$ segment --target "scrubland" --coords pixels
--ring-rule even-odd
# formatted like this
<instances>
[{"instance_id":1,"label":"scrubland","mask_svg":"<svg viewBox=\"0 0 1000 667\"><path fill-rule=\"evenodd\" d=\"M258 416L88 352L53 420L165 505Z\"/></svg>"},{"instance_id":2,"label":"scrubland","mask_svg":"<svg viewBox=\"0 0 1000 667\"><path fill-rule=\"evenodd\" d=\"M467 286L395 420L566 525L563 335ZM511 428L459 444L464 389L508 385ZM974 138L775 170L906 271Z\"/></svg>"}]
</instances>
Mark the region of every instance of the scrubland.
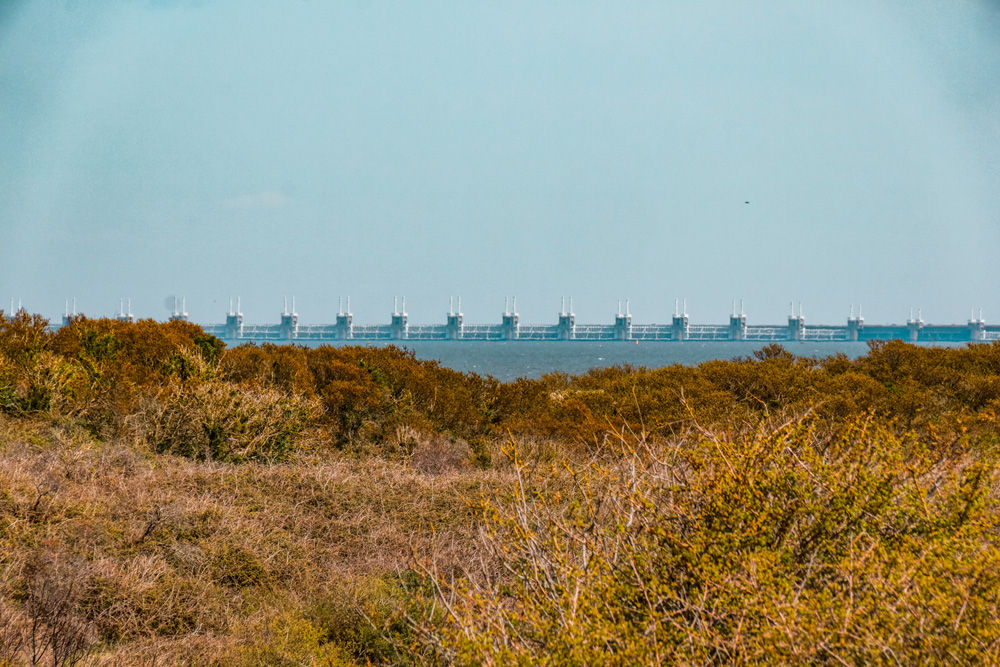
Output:
<instances>
[{"instance_id":1,"label":"scrubland","mask_svg":"<svg viewBox=\"0 0 1000 667\"><path fill-rule=\"evenodd\" d=\"M37 316L0 317L0 665L508 665L956 665L1000 663L1000 564L996 459L1000 427L1000 344L947 349L878 342L864 358L799 358L774 345L749 358L656 369L620 367L506 383L452 371L396 348L224 345L192 324L77 319L53 334Z\"/></svg>"}]
</instances>

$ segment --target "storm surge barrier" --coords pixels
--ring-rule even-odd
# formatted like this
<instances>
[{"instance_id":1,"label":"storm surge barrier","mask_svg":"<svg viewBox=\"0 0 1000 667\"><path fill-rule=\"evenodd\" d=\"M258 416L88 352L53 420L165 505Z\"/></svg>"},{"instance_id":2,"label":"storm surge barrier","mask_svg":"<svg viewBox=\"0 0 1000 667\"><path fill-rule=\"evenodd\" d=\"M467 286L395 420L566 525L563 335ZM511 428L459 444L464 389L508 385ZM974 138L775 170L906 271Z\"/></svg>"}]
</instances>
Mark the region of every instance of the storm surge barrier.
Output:
<instances>
[{"instance_id":1,"label":"storm surge barrier","mask_svg":"<svg viewBox=\"0 0 1000 667\"><path fill-rule=\"evenodd\" d=\"M983 342L1000 340L1000 325L987 325L983 319L972 314L965 324L926 324L919 313L915 319L912 312L904 324L866 324L860 313L855 317L852 311L845 325L807 324L800 308L797 314L793 308L786 323L778 325L748 325L746 315L734 307L727 324L698 324L690 322L686 309L676 309L670 322L662 324L633 324L627 301L624 313L620 306L612 324L577 324L571 305L568 310L563 306L555 324L521 324L516 309L505 306L500 322L495 324L465 324L459 301L458 309L450 308L443 324L409 324L405 307L394 307L388 324L354 324L349 302L345 311L342 301L334 324L299 324L293 301L291 312L285 307L277 324L245 324L238 302L235 310L231 307L224 324L202 325L206 332L230 341L331 341L540 341L705 342L719 341L776 342L843 342L899 339L912 342Z\"/></svg>"}]
</instances>

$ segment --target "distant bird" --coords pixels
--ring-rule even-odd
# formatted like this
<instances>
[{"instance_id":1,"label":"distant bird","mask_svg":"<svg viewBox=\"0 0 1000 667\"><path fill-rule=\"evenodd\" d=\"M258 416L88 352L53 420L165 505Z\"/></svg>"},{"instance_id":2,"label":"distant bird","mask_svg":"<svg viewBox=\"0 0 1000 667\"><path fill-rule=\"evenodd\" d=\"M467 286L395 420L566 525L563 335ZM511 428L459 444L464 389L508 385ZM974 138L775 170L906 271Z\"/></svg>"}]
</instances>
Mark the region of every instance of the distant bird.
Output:
<instances>
[{"instance_id":1,"label":"distant bird","mask_svg":"<svg viewBox=\"0 0 1000 667\"><path fill-rule=\"evenodd\" d=\"M750 203L749 201L745 201L745 204L749 204Z\"/></svg>"}]
</instances>

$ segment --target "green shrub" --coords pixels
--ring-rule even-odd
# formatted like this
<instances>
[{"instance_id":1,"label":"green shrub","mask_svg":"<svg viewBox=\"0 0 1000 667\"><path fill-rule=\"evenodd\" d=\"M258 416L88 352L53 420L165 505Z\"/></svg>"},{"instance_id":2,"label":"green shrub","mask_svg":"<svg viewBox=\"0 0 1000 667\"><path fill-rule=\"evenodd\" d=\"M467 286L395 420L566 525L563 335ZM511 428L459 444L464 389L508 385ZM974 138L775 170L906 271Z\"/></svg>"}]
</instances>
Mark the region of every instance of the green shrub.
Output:
<instances>
[{"instance_id":1,"label":"green shrub","mask_svg":"<svg viewBox=\"0 0 1000 667\"><path fill-rule=\"evenodd\" d=\"M252 587L261 587L269 582L269 574L257 556L251 552L239 547L224 544L214 555L211 561L211 566L214 580L224 586L239 588Z\"/></svg>"},{"instance_id":2,"label":"green shrub","mask_svg":"<svg viewBox=\"0 0 1000 667\"><path fill-rule=\"evenodd\" d=\"M302 399L272 390L248 390L240 391L211 383L189 387L173 387L147 398L142 415L142 430L155 452L171 453L201 460L207 459L230 462L286 460L293 451L296 439L314 412L312 404Z\"/></svg>"},{"instance_id":3,"label":"green shrub","mask_svg":"<svg viewBox=\"0 0 1000 667\"><path fill-rule=\"evenodd\" d=\"M996 473L991 457L970 458L960 449L943 458L914 438L901 438L864 420L850 422L833 439L818 436L813 419L741 433L693 431L670 443L626 438L614 458L593 466L566 464L566 473L531 468L510 451L519 479L511 496L480 506L489 566L465 579L428 571L437 580L436 602L449 612L444 623L420 625L423 651L435 654L440 664L473 665L795 665L996 664L1000 656L1000 556L996 502L990 492Z\"/></svg>"}]
</instances>

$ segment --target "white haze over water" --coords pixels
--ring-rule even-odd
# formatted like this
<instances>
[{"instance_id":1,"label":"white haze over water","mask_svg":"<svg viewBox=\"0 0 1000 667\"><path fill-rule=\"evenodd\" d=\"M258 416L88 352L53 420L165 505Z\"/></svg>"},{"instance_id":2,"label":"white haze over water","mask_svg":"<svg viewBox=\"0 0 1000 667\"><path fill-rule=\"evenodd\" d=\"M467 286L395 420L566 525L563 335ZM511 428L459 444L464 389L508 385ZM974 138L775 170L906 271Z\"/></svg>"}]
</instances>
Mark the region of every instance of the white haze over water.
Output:
<instances>
[{"instance_id":1,"label":"white haze over water","mask_svg":"<svg viewBox=\"0 0 1000 667\"><path fill-rule=\"evenodd\" d=\"M862 303L867 322L903 322L912 306L930 323L963 322L975 306L991 324L1000 321L1000 112L1000 3L983 1L787 2L518 1L498 3L238 0L65 2L8 0L0 5L0 308L13 296L29 309L57 319L68 296L90 316L110 315L128 297L137 316L165 318L164 296L184 294L193 321L220 322L232 296L241 295L246 322L276 323L284 295L295 295L302 323L332 323L339 295L350 295L356 322L387 323L394 296L406 296L411 323L443 323L449 296L461 296L466 323L498 323L505 295L517 295L522 323L554 323L562 295L573 296L578 323L611 323L619 299L629 297L634 322L668 322L676 298L686 298L692 322L725 323L733 298L744 298L750 324L784 323L789 301L802 302L807 323L844 323L850 304Z\"/></svg>"}]
</instances>

